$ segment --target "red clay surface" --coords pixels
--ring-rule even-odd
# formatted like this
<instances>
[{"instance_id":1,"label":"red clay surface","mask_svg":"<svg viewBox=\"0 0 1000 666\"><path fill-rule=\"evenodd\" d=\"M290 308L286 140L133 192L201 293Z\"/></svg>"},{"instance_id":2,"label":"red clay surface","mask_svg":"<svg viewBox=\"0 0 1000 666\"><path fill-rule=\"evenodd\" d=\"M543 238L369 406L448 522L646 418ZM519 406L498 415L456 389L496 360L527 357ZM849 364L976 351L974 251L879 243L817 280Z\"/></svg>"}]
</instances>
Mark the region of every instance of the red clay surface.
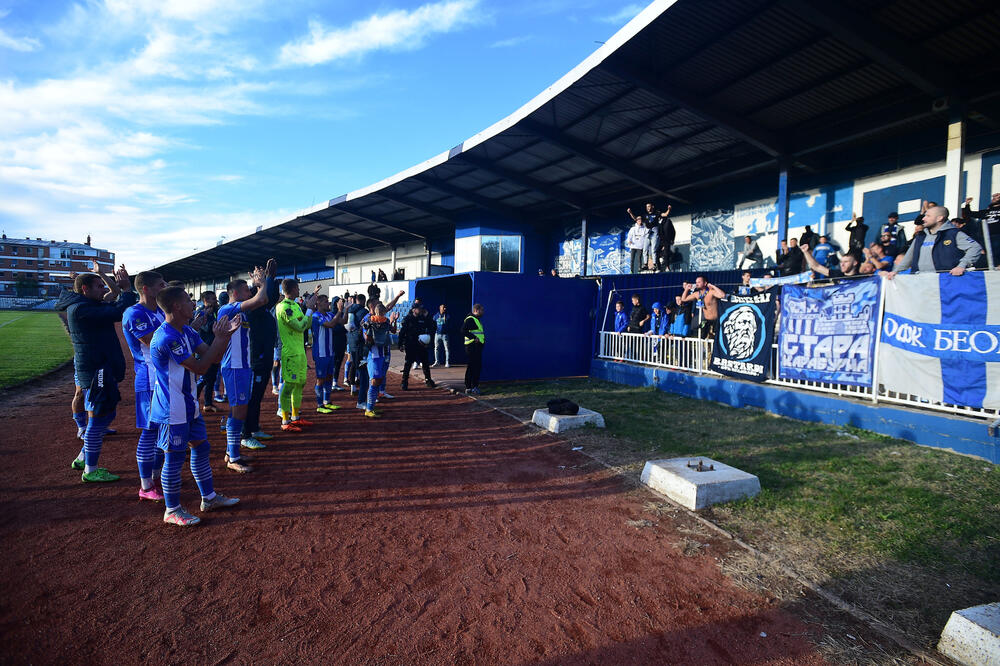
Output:
<instances>
[{"instance_id":1,"label":"red clay surface","mask_svg":"<svg viewBox=\"0 0 1000 666\"><path fill-rule=\"evenodd\" d=\"M208 514L200 527L184 529L162 523L162 504L138 500L131 377L124 382L116 435L106 440L101 464L124 477L114 485L85 485L68 465L79 449L69 411L71 371L0 401L0 536L3 546L0 627L4 663L269 663L822 664L806 637L808 629L790 614L729 583L710 552L725 547L717 543L688 558L672 545L683 538L667 520L642 530L625 523L643 517L642 503L650 498L551 437L538 434L475 401L419 387L386 406L382 420L368 421L343 396L339 413L316 416L313 432L282 436L257 455L255 473L241 476L222 467L224 440L215 417L208 418L217 489L243 501L232 511ZM197 490L185 466L181 499L188 510L197 510ZM266 396L263 422L276 434L272 396Z\"/></svg>"}]
</instances>

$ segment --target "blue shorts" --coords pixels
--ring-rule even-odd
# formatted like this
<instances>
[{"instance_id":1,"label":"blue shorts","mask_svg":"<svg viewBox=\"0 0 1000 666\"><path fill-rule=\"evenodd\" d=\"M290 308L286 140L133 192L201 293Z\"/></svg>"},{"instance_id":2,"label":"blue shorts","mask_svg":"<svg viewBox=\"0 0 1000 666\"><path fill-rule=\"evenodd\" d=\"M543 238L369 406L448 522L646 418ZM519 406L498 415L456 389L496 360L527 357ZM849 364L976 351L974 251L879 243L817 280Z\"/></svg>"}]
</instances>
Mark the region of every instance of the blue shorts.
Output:
<instances>
[{"instance_id":1,"label":"blue shorts","mask_svg":"<svg viewBox=\"0 0 1000 666\"><path fill-rule=\"evenodd\" d=\"M90 399L90 389L84 388L83 389L84 408L86 412L91 412L95 411L95 406Z\"/></svg>"},{"instance_id":2,"label":"blue shorts","mask_svg":"<svg viewBox=\"0 0 1000 666\"><path fill-rule=\"evenodd\" d=\"M205 422L199 414L197 417L186 423L174 425L166 424L155 424L158 428L157 446L162 450L174 452L187 450L190 442L199 442L207 439L207 432Z\"/></svg>"},{"instance_id":3,"label":"blue shorts","mask_svg":"<svg viewBox=\"0 0 1000 666\"><path fill-rule=\"evenodd\" d=\"M252 369L246 368L230 369L222 368L221 373L225 386L227 399L230 406L239 405L247 405L249 402L253 379L253 373Z\"/></svg>"},{"instance_id":4,"label":"blue shorts","mask_svg":"<svg viewBox=\"0 0 1000 666\"><path fill-rule=\"evenodd\" d=\"M382 379L385 377L388 366L388 359L384 357L378 358L370 355L367 364L369 376L370 380Z\"/></svg>"},{"instance_id":5,"label":"blue shorts","mask_svg":"<svg viewBox=\"0 0 1000 666\"><path fill-rule=\"evenodd\" d=\"M136 423L136 427L141 430L145 430L157 426L149 422L152 398L152 391L137 391L135 395Z\"/></svg>"},{"instance_id":6,"label":"blue shorts","mask_svg":"<svg viewBox=\"0 0 1000 666\"><path fill-rule=\"evenodd\" d=\"M314 357L315 369L315 374L317 378L323 378L330 377L334 370L334 357Z\"/></svg>"}]
</instances>

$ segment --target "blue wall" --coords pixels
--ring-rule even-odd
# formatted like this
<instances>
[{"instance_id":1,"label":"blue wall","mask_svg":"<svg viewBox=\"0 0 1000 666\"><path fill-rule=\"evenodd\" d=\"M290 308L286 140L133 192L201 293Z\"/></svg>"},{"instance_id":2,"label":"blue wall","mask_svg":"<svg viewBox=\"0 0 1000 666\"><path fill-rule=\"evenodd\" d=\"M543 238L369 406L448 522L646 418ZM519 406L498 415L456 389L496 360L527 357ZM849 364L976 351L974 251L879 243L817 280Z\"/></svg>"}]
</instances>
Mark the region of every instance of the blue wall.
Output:
<instances>
[{"instance_id":1,"label":"blue wall","mask_svg":"<svg viewBox=\"0 0 1000 666\"><path fill-rule=\"evenodd\" d=\"M415 296L421 299L432 312L443 302L453 317L451 344L453 362L464 363L465 357L460 328L473 303L481 303L486 311L482 319L486 337L482 380L487 381L588 375L592 355L592 330L598 292L594 280L541 277L534 274L476 272L417 280L415 286Z\"/></svg>"},{"instance_id":2,"label":"blue wall","mask_svg":"<svg viewBox=\"0 0 1000 666\"><path fill-rule=\"evenodd\" d=\"M592 354L591 337L587 334L592 328L598 293L594 280L478 272L473 274L473 301L484 304L485 314L483 321L486 337L482 380L487 381L587 375Z\"/></svg>"},{"instance_id":3,"label":"blue wall","mask_svg":"<svg viewBox=\"0 0 1000 666\"><path fill-rule=\"evenodd\" d=\"M660 390L699 399L705 399L735 407L756 407L780 415L800 420L838 425L848 425L933 447L950 449L956 452L980 457L994 463L1000 463L1000 440L987 436L987 423L915 410L843 399L830 395L801 391L708 376L700 376L628 364L594 360L591 364L591 377L633 386L654 386Z\"/></svg>"}]
</instances>

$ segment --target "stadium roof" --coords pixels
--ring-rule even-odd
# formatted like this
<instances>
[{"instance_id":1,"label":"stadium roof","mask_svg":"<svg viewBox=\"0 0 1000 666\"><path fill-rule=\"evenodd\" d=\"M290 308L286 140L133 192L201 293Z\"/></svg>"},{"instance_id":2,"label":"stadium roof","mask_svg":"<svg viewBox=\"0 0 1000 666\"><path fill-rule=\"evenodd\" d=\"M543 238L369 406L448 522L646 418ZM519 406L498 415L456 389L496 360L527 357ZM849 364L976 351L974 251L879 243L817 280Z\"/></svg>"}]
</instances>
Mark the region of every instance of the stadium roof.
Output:
<instances>
[{"instance_id":1,"label":"stadium roof","mask_svg":"<svg viewBox=\"0 0 1000 666\"><path fill-rule=\"evenodd\" d=\"M334 254L389 246L451 232L456 222L486 215L540 223L614 210L654 195L694 203L700 189L786 164L795 172L821 172L837 166L841 149L946 124L949 109L962 108L981 130L996 131L1000 88L995 82L1000 58L1000 5L987 0L842 0L822 3L802 0L656 0L582 63L514 113L445 153L372 185L304 211L292 219L158 267L174 279L191 279L237 272L270 255L285 265Z\"/></svg>"}]
</instances>

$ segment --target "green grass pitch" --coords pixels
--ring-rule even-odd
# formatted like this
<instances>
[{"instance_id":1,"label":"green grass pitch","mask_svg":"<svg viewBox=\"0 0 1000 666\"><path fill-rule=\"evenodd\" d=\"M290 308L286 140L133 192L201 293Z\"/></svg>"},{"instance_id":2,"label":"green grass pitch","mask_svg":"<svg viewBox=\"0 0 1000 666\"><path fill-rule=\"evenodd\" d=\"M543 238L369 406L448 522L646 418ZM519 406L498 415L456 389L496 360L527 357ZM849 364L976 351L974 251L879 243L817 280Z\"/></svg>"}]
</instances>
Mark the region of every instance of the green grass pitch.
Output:
<instances>
[{"instance_id":1,"label":"green grass pitch","mask_svg":"<svg viewBox=\"0 0 1000 666\"><path fill-rule=\"evenodd\" d=\"M68 335L58 315L52 312L1 311L0 316L0 390L21 383L52 369L72 358L72 346Z\"/></svg>"}]
</instances>

